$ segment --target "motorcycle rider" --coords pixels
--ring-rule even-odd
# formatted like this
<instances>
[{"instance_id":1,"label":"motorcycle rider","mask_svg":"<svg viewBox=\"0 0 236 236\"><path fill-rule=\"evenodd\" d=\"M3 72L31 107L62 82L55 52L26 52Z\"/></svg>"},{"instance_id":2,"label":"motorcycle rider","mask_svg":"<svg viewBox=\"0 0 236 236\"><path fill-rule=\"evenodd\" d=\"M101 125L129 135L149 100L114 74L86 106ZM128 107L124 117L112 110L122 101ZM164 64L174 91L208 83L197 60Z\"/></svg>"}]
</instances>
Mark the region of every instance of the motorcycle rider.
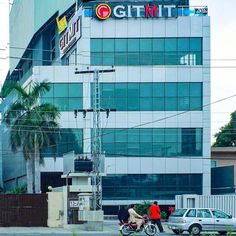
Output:
<instances>
[{"instance_id":1,"label":"motorcycle rider","mask_svg":"<svg viewBox=\"0 0 236 236\"><path fill-rule=\"evenodd\" d=\"M135 204L131 204L129 210L128 209L129 215L129 223L136 223L137 225L137 232L141 231L140 230L140 228L143 222L142 216L138 214L135 210L135 206L136 208Z\"/></svg>"}]
</instances>

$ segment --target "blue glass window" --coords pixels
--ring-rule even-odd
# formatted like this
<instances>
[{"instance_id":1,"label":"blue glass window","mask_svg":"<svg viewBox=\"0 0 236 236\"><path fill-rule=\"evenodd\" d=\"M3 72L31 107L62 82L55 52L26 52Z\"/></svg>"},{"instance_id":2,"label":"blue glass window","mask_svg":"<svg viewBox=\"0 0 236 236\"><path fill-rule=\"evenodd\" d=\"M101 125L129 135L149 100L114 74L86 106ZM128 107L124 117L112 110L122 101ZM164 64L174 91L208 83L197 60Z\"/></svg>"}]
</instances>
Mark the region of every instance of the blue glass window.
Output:
<instances>
[{"instance_id":1,"label":"blue glass window","mask_svg":"<svg viewBox=\"0 0 236 236\"><path fill-rule=\"evenodd\" d=\"M129 156L138 156L145 157L150 156L165 157L192 156L202 156L202 128L156 128L150 129L144 128L136 129L102 129L102 150L105 151L108 156L118 155Z\"/></svg>"},{"instance_id":2,"label":"blue glass window","mask_svg":"<svg viewBox=\"0 0 236 236\"><path fill-rule=\"evenodd\" d=\"M94 65L202 65L202 38L191 37L179 38L172 37L170 38L119 38L91 39L91 64Z\"/></svg>"},{"instance_id":3,"label":"blue glass window","mask_svg":"<svg viewBox=\"0 0 236 236\"><path fill-rule=\"evenodd\" d=\"M103 199L106 200L154 200L152 199L161 200L175 200L175 195L190 194L202 194L202 174L126 174L119 174L115 175L110 175L103 177Z\"/></svg>"}]
</instances>

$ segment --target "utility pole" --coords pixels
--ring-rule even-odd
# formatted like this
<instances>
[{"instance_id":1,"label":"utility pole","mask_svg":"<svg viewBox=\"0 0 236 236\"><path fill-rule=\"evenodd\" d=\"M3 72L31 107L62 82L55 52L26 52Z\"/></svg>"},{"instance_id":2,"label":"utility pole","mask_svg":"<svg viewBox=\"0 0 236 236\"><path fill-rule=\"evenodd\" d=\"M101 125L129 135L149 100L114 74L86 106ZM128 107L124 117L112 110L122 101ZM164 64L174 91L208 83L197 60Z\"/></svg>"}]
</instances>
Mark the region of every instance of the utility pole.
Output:
<instances>
[{"instance_id":1,"label":"utility pole","mask_svg":"<svg viewBox=\"0 0 236 236\"><path fill-rule=\"evenodd\" d=\"M92 147L93 169L93 210L101 210L102 208L102 179L100 171L100 157L102 153L101 142L101 127L100 112L106 112L108 118L110 110L111 111L115 111L115 109L101 109L100 94L100 89L99 74L102 73L108 73L115 72L115 70L113 69L103 69L105 70L93 69L95 70L79 71L75 71L75 74L84 74L93 73L94 77L93 76L94 88L93 109L85 109L75 110L75 117L77 117L77 113L79 112L83 112L84 119L86 117L86 113L89 112L93 112L93 134Z\"/></svg>"}]
</instances>

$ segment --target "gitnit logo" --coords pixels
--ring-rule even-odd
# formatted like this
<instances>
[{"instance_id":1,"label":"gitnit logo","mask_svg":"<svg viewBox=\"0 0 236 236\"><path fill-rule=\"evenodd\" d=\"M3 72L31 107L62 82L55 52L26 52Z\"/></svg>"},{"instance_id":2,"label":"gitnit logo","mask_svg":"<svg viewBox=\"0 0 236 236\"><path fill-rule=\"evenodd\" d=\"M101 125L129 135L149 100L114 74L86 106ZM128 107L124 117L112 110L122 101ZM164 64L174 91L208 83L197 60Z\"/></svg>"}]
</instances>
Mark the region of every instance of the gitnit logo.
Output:
<instances>
[{"instance_id":1,"label":"gitnit logo","mask_svg":"<svg viewBox=\"0 0 236 236\"><path fill-rule=\"evenodd\" d=\"M104 3L100 4L96 7L96 14L99 19L104 20L109 18L111 14L111 9L109 5Z\"/></svg>"}]
</instances>

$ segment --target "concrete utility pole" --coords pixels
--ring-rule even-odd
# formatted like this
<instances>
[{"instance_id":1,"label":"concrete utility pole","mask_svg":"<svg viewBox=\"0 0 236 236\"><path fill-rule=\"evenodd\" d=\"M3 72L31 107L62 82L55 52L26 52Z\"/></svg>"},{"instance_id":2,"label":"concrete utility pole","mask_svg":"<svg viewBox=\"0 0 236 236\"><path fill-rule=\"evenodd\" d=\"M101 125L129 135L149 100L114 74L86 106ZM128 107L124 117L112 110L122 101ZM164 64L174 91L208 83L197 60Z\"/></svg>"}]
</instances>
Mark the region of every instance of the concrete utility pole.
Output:
<instances>
[{"instance_id":1,"label":"concrete utility pole","mask_svg":"<svg viewBox=\"0 0 236 236\"><path fill-rule=\"evenodd\" d=\"M75 71L75 74L82 74L93 73L94 77L93 79L94 85L93 109L83 109L75 110L75 117L77 117L77 113L79 112L83 112L84 119L86 117L86 113L89 112L93 112L93 134L92 147L93 169L93 210L101 210L102 208L102 179L100 171L100 157L102 153L101 142L101 127L100 112L106 112L108 118L110 110L111 111L117 111L114 109L101 109L100 94L100 89L99 74L102 73L106 73L115 72L115 70L113 69L107 69L103 70L95 69L94 70L82 71Z\"/></svg>"}]
</instances>

